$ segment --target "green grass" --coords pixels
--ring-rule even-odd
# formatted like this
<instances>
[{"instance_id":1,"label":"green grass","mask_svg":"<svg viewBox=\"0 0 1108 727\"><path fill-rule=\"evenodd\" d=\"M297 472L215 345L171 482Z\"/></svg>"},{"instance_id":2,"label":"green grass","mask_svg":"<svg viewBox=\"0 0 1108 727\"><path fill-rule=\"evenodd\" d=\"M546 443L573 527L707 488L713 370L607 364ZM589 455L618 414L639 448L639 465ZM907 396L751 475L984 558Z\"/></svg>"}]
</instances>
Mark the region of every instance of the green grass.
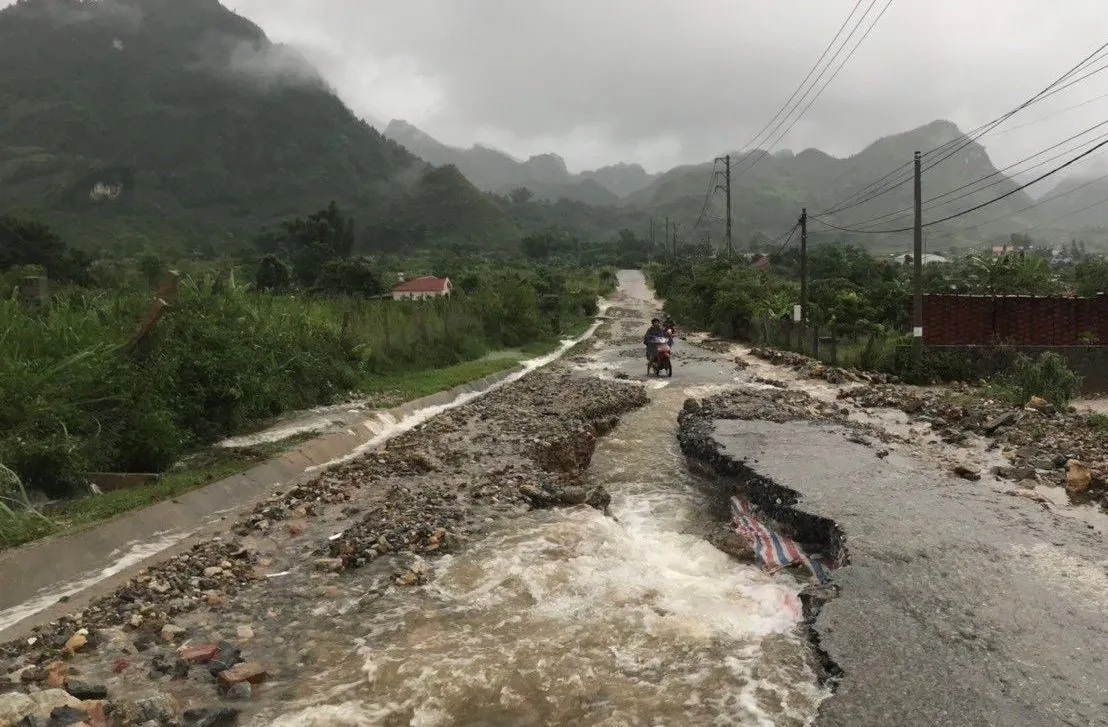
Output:
<instances>
[{"instance_id":1,"label":"green grass","mask_svg":"<svg viewBox=\"0 0 1108 727\"><path fill-rule=\"evenodd\" d=\"M216 481L239 474L314 437L311 432L276 442L240 449L211 448L187 459L188 464L165 473L156 484L63 502L49 506L41 515L27 512L10 513L0 510L0 550L11 548L62 532L69 531L172 498ZM368 376L360 388L366 395L384 395L398 403L414 400L516 367L524 359L549 353L558 347L559 340L533 342L520 348L495 351L479 359L439 368L395 374ZM568 335L578 336L585 328L577 325Z\"/></svg>"}]
</instances>

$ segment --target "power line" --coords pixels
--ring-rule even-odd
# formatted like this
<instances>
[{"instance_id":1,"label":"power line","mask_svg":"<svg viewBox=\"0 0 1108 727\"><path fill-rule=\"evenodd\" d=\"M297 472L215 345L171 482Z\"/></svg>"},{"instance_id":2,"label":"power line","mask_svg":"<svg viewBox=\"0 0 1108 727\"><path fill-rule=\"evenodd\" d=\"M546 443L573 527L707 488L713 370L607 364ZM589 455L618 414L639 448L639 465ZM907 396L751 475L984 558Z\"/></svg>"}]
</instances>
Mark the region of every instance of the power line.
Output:
<instances>
[{"instance_id":1,"label":"power line","mask_svg":"<svg viewBox=\"0 0 1108 727\"><path fill-rule=\"evenodd\" d=\"M1061 146L1098 128L1108 125L1108 120L1094 125L1034 154L951 190L926 200L925 210L929 210L948 205L960 200L977 194L991 187L1011 181L1009 177L1004 175L1005 172ZM904 217L912 213L913 207L907 207L856 224L857 227L864 227L875 223ZM1040 167L1073 151L1073 149L1066 149L1025 169L1020 173L1024 173ZM997 176L1001 177L994 181L943 202L938 201ZM1095 142L1108 137L1107 132L1077 145L1078 147Z\"/></svg>"},{"instance_id":2,"label":"power line","mask_svg":"<svg viewBox=\"0 0 1108 727\"><path fill-rule=\"evenodd\" d=\"M1108 204L1108 198L1105 198L1085 206L1078 209L1069 211L1062 215L1029 226L1023 229L1035 229L1047 224L1051 224L1058 221L1104 204Z\"/></svg>"},{"instance_id":3,"label":"power line","mask_svg":"<svg viewBox=\"0 0 1108 727\"><path fill-rule=\"evenodd\" d=\"M1085 106L1100 100L1108 98L1108 93L1104 93L1084 101L1058 110L1052 113L1028 122L996 132L995 135L998 136L1006 134L1044 122L1068 112Z\"/></svg>"},{"instance_id":4,"label":"power line","mask_svg":"<svg viewBox=\"0 0 1108 727\"><path fill-rule=\"evenodd\" d=\"M864 0L857 0L853 8L838 30L835 35L809 70L808 73L782 106L766 125L745 145L738 151L741 155L759 141L765 133L789 106L817 69L840 36ZM874 4L878 0L873 0Z\"/></svg>"},{"instance_id":5,"label":"power line","mask_svg":"<svg viewBox=\"0 0 1108 727\"><path fill-rule=\"evenodd\" d=\"M959 231L967 231L1000 221L1009 217L1050 202L1078 191L1094 184L1108 178L1108 173L1107 173L1076 186L1053 195L1048 196L1009 214L1005 215L977 224L960 228ZM1084 209L1075 211L1076 212L1084 211Z\"/></svg>"},{"instance_id":6,"label":"power line","mask_svg":"<svg viewBox=\"0 0 1108 727\"><path fill-rule=\"evenodd\" d=\"M719 157L713 161L713 166L712 173L709 180L709 183L701 210L693 226L693 230L698 229L707 211L711 201L712 196L718 187L718 180L719 172L718 167Z\"/></svg>"},{"instance_id":7,"label":"power line","mask_svg":"<svg viewBox=\"0 0 1108 727\"><path fill-rule=\"evenodd\" d=\"M988 206L1006 198L1068 167L1108 144L1107 138L1079 155L1039 176L1034 179L992 199L959 212L924 224L925 228L960 217ZM914 229L912 227L907 227L884 230L866 230L846 228L835 225L818 218L812 218L826 226L842 231L861 234L888 234L904 232Z\"/></svg>"},{"instance_id":8,"label":"power line","mask_svg":"<svg viewBox=\"0 0 1108 727\"><path fill-rule=\"evenodd\" d=\"M1096 60L1099 55L1108 47L1108 42L1099 47L1042 90L1008 112L980 126L961 136L923 153L923 157L948 151L946 155L923 170L927 171L967 146L980 139L1016 113L1028 107L1068 88L1096 73L1108 69L1108 64L1083 75L1058 88L1055 87ZM911 174L899 176L898 172L911 165L906 163L821 212L819 216L834 214L859 206L902 186L911 180ZM902 177L897 182L882 186L882 182L894 176ZM871 189L875 190L873 194L853 202L847 203L851 199L865 194Z\"/></svg>"},{"instance_id":9,"label":"power line","mask_svg":"<svg viewBox=\"0 0 1108 727\"><path fill-rule=\"evenodd\" d=\"M807 104L785 129L779 132L760 156L756 157L751 165L744 170L740 170L740 174L749 171L768 155L773 148L790 132L838 75L854 55L890 7L894 0L887 0L885 5L839 65ZM865 20L866 15L876 6L879 0L873 0L870 4L829 64L817 78L817 82L830 67ZM801 101L810 93L810 88Z\"/></svg>"}]
</instances>

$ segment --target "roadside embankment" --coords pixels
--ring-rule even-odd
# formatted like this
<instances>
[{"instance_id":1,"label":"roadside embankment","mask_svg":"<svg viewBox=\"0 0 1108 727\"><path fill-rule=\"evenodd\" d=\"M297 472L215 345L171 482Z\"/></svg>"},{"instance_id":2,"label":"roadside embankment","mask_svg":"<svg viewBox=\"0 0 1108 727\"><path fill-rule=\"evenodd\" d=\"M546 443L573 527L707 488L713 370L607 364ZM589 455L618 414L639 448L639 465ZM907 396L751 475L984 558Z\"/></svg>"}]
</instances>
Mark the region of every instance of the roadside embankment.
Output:
<instances>
[{"instance_id":1,"label":"roadside embankment","mask_svg":"<svg viewBox=\"0 0 1108 727\"><path fill-rule=\"evenodd\" d=\"M605 509L610 499L602 487L588 486L583 476L599 436L615 427L621 414L647 403L643 387L556 372L535 372L394 437L363 456L328 470L257 505L249 514L222 525L222 533L147 569L111 592L0 647L0 674L9 675L11 695L0 694L0 715L5 704L29 704L19 697L39 694L50 687L66 689L78 682L98 687L93 693L107 693L113 714L203 724L221 709L247 710L279 695L312 668L304 650L329 637L327 619L311 619L308 613L342 601L370 602L384 590L425 582L430 572L423 559L459 550L502 520L536 508L581 505ZM226 707L222 701L245 695L253 699L245 706ZM86 703L73 707L91 716L104 706ZM358 568L364 575L351 580L344 575Z\"/></svg>"}]
</instances>

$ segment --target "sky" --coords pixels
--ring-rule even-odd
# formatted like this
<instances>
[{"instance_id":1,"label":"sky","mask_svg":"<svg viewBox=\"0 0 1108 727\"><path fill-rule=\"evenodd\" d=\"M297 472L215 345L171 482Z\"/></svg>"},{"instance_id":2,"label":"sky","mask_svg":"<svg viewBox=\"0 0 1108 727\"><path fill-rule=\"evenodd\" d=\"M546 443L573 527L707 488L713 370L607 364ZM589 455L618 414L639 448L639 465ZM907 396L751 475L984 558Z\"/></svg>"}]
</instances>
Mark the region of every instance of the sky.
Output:
<instances>
[{"instance_id":1,"label":"sky","mask_svg":"<svg viewBox=\"0 0 1108 727\"><path fill-rule=\"evenodd\" d=\"M706 161L720 153L745 149L793 93L855 6L856 0L223 0L228 7L258 23L273 40L295 45L318 66L352 110L376 124L401 117L446 143L461 146L483 143L522 157L551 151L562 155L573 172L616 162L640 162L651 171ZM1108 39L1108 19L1101 0L895 0L839 74L822 76L831 83L774 148L798 151L812 146L841 157L855 152L877 138L945 118L968 130L999 116L1042 89ZM1007 125L982 140L997 166L1009 165L1104 119L1108 105L1108 72L1092 77L1016 115ZM877 3L846 48L853 47L887 0L861 0L855 21L873 1Z\"/></svg>"}]
</instances>

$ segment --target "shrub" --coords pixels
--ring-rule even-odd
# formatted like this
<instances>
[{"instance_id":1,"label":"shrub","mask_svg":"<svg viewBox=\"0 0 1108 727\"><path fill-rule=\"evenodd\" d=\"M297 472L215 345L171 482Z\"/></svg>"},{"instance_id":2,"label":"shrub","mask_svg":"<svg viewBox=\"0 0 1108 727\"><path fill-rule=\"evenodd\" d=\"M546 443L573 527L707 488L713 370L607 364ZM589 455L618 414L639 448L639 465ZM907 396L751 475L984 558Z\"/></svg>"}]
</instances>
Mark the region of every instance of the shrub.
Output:
<instances>
[{"instance_id":1,"label":"shrub","mask_svg":"<svg viewBox=\"0 0 1108 727\"><path fill-rule=\"evenodd\" d=\"M1049 351L1041 354L1034 359L1022 354L1016 358L1010 370L999 378L1002 386L1009 394L1014 404L1023 405L1034 396L1040 397L1059 407L1065 407L1074 399L1080 390L1081 380L1067 365L1065 359L1055 352Z\"/></svg>"}]
</instances>

